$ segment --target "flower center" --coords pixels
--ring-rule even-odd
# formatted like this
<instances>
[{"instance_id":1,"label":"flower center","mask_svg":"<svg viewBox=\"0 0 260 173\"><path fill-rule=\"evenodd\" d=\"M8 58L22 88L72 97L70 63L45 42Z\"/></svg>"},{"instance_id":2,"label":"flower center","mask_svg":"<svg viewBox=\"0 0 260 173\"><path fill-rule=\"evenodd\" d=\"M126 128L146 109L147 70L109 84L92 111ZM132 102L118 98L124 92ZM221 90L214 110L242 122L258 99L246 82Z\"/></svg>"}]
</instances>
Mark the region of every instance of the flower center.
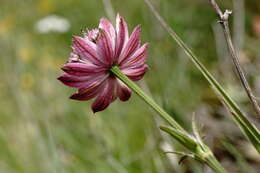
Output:
<instances>
[{"instance_id":1,"label":"flower center","mask_svg":"<svg viewBox=\"0 0 260 173\"><path fill-rule=\"evenodd\" d=\"M89 30L86 34L85 36L88 37L86 38L93 42L96 43L97 40L99 35L99 29L92 29L94 30Z\"/></svg>"}]
</instances>

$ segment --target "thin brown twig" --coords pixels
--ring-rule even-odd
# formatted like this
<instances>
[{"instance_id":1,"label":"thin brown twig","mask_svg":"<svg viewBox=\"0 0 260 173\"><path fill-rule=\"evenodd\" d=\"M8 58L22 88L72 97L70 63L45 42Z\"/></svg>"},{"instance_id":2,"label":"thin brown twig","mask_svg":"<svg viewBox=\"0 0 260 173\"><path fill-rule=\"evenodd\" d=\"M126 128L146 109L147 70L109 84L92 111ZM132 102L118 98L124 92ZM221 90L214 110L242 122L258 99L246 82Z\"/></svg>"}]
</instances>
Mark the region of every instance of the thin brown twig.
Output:
<instances>
[{"instance_id":1,"label":"thin brown twig","mask_svg":"<svg viewBox=\"0 0 260 173\"><path fill-rule=\"evenodd\" d=\"M209 0L210 3L215 10L220 20L219 22L221 25L223 29L226 40L231 57L234 64L240 80L243 86L256 113L259 119L260 115L260 109L257 100L254 98L256 98L253 94L252 90L246 78L243 70L240 64L237 52L236 52L232 41L229 27L229 23L228 19L232 12L228 10L227 10L223 13L218 5L215 0Z\"/></svg>"},{"instance_id":2,"label":"thin brown twig","mask_svg":"<svg viewBox=\"0 0 260 173\"><path fill-rule=\"evenodd\" d=\"M215 0L209 0L209 1L212 5L218 15L218 16L222 16L223 14L217 3L216 4Z\"/></svg>"}]
</instances>

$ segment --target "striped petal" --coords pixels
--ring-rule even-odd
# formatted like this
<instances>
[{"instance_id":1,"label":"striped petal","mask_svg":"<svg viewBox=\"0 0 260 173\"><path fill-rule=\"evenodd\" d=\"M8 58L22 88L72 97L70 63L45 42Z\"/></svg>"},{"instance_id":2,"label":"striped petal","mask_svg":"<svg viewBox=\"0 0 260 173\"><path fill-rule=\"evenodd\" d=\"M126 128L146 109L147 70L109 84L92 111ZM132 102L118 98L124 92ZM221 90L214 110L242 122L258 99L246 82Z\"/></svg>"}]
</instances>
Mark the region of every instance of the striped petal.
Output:
<instances>
[{"instance_id":1,"label":"striped petal","mask_svg":"<svg viewBox=\"0 0 260 173\"><path fill-rule=\"evenodd\" d=\"M94 77L92 77L92 79L87 81L84 86L79 88L79 91L80 93L85 92L93 88L102 84L103 86L105 82L108 78L109 76L108 74L106 75L101 75Z\"/></svg>"},{"instance_id":2,"label":"striped petal","mask_svg":"<svg viewBox=\"0 0 260 173\"><path fill-rule=\"evenodd\" d=\"M137 66L129 68L122 69L121 71L131 79L135 81L140 80L148 69L148 65L144 64L140 66Z\"/></svg>"},{"instance_id":3,"label":"striped petal","mask_svg":"<svg viewBox=\"0 0 260 173\"><path fill-rule=\"evenodd\" d=\"M111 102L112 103L114 100L114 91L116 83L116 79L111 77L106 80L106 83L102 90L99 94L96 99L93 103L92 105L92 109L94 113L97 112L101 111L107 108Z\"/></svg>"},{"instance_id":4,"label":"striped petal","mask_svg":"<svg viewBox=\"0 0 260 173\"><path fill-rule=\"evenodd\" d=\"M70 96L70 99L81 101L89 100L97 96L97 95L100 91L102 87L102 85L98 85L98 86L93 87L90 89L83 92L79 92L74 94Z\"/></svg>"},{"instance_id":5,"label":"striped petal","mask_svg":"<svg viewBox=\"0 0 260 173\"><path fill-rule=\"evenodd\" d=\"M125 21L123 17L121 17L118 13L116 20L116 56L114 57L118 58L121 53L122 49L126 43L129 37L128 31L128 27L126 22Z\"/></svg>"},{"instance_id":6,"label":"striped petal","mask_svg":"<svg viewBox=\"0 0 260 173\"><path fill-rule=\"evenodd\" d=\"M109 38L110 36L110 41L112 46L113 52L113 56L115 51L116 37L116 33L114 28L110 21L105 18L103 18L100 20L99 27L99 28L103 30L108 33Z\"/></svg>"},{"instance_id":7,"label":"striped petal","mask_svg":"<svg viewBox=\"0 0 260 173\"><path fill-rule=\"evenodd\" d=\"M78 56L84 60L84 59L91 62L96 65L103 65L102 60L101 62L98 58L98 55L96 51L96 44L87 39L82 38L77 36L74 36L73 39L73 46L74 51Z\"/></svg>"},{"instance_id":8,"label":"striped petal","mask_svg":"<svg viewBox=\"0 0 260 173\"><path fill-rule=\"evenodd\" d=\"M105 18L102 18L100 19L99 28L102 29L108 33L111 38L116 38L116 35L115 30L113 26L110 21Z\"/></svg>"},{"instance_id":9,"label":"striped petal","mask_svg":"<svg viewBox=\"0 0 260 173\"><path fill-rule=\"evenodd\" d=\"M62 83L70 87L77 88L89 88L103 81L107 76L107 74L97 74L81 77L65 73L58 77L58 78Z\"/></svg>"},{"instance_id":10,"label":"striped petal","mask_svg":"<svg viewBox=\"0 0 260 173\"><path fill-rule=\"evenodd\" d=\"M122 67L120 68L124 68L138 65L143 64L144 64L147 58L147 53L148 43L145 44L141 47L133 54L128 58L127 58L121 62L120 66Z\"/></svg>"},{"instance_id":11,"label":"striped petal","mask_svg":"<svg viewBox=\"0 0 260 173\"><path fill-rule=\"evenodd\" d=\"M108 33L103 30L100 30L99 39L98 37L97 44L97 52L100 58L102 58L102 60L107 66L111 66L113 63L114 52L112 46L111 38L108 34Z\"/></svg>"},{"instance_id":12,"label":"striped petal","mask_svg":"<svg viewBox=\"0 0 260 173\"><path fill-rule=\"evenodd\" d=\"M68 86L71 87L78 88L83 86L84 84L84 80L81 78L76 76L70 75L66 73L62 74L62 75L58 77L58 81L59 79L63 84Z\"/></svg>"},{"instance_id":13,"label":"striped petal","mask_svg":"<svg viewBox=\"0 0 260 173\"><path fill-rule=\"evenodd\" d=\"M71 75L80 76L87 76L93 74L98 74L103 73L107 70L105 68L96 66L96 65L89 63L68 63L66 64L62 67L62 69L63 71Z\"/></svg>"},{"instance_id":14,"label":"striped petal","mask_svg":"<svg viewBox=\"0 0 260 173\"><path fill-rule=\"evenodd\" d=\"M117 91L116 91L118 96L121 101L125 101L129 100L130 96L131 98L132 91L123 83L119 80L117 80Z\"/></svg>"},{"instance_id":15,"label":"striped petal","mask_svg":"<svg viewBox=\"0 0 260 173\"><path fill-rule=\"evenodd\" d=\"M119 64L126 58L132 55L140 46L140 40L141 42L140 38L141 28L139 24L136 28L135 26L135 28L126 44L123 49L119 57L118 62Z\"/></svg>"}]
</instances>

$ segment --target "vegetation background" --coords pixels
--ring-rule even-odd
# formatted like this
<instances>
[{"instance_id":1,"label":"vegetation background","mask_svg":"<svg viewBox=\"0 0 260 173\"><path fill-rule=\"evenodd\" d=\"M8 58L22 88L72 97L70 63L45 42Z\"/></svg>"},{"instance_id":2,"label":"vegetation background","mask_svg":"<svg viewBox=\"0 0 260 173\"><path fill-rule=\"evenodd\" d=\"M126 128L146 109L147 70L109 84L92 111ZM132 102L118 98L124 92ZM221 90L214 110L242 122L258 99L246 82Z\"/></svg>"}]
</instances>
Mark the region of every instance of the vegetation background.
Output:
<instances>
[{"instance_id":1,"label":"vegetation background","mask_svg":"<svg viewBox=\"0 0 260 173\"><path fill-rule=\"evenodd\" d=\"M112 18L114 14L113 10L120 13L127 21L131 30L138 24L142 24L142 40L150 43L148 63L151 69L139 84L159 103L185 127L190 130L192 113L195 112L199 123L203 125L202 131L208 144L225 167L232 173L259 173L260 167L260 157L235 124L206 81L176 44L162 28L142 0L112 0L109 6L109 0L0 0L0 144L0 173L137 173L168 172L185 173L192 172L196 173L211 172L207 167L189 159L183 161L181 165L177 164L180 157L163 153L172 149L173 151L185 150L175 141L170 139L158 129L158 125L163 123L155 117L154 113L134 94L129 102L124 103L117 101L104 111L94 115L91 111L89 102L77 102L68 99L69 95L75 91L62 85L56 78L61 72L60 68L67 59L71 49L71 41L72 35L80 35L80 30L86 27L90 29L96 27L100 18L104 16ZM234 72L232 63L228 55L222 33L216 21L217 18L207 0L154 0L155 5L168 22L195 52L244 110L255 124L259 127L260 121L255 116L247 98ZM240 60L247 73L249 81L255 92L259 96L260 88L260 1L256 0L224 0L220 0L220 5L224 8L234 9L234 14L231 22L235 44L240 55Z\"/></svg>"}]
</instances>

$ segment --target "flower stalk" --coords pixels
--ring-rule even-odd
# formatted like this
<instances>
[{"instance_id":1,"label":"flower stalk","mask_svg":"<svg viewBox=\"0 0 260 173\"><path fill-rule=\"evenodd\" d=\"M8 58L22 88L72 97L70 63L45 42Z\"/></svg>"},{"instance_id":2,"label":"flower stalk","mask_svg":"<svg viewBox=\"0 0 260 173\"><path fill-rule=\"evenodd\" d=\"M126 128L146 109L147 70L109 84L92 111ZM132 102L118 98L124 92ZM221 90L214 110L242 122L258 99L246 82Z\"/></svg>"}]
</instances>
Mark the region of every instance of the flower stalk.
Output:
<instances>
[{"instance_id":1,"label":"flower stalk","mask_svg":"<svg viewBox=\"0 0 260 173\"><path fill-rule=\"evenodd\" d=\"M130 88L148 104L154 110L165 120L173 127L179 130L184 131L185 131L170 115L166 112L151 98L145 93L144 93L140 87L131 80L125 75L122 73L118 67L119 66L113 66L110 70L111 72L123 82Z\"/></svg>"},{"instance_id":2,"label":"flower stalk","mask_svg":"<svg viewBox=\"0 0 260 173\"><path fill-rule=\"evenodd\" d=\"M205 161L207 165L213 169L216 173L227 173L227 172L218 161L212 153L211 155L210 155L206 158L207 160Z\"/></svg>"},{"instance_id":3,"label":"flower stalk","mask_svg":"<svg viewBox=\"0 0 260 173\"><path fill-rule=\"evenodd\" d=\"M215 157L210 149L207 145L203 143L197 132L196 133L196 137L189 135L187 131L183 128L165 111L150 97L145 93L143 91L140 87L131 80L123 73L121 72L119 67L117 66L113 66L110 70L111 74L112 73L125 84L133 91L142 99L154 110L158 113L159 116L169 123L172 127L165 127L163 126L159 128L169 134L178 141L189 150L192 154L193 158L206 164L210 167L217 173L227 173L227 172L221 165Z\"/></svg>"}]
</instances>

